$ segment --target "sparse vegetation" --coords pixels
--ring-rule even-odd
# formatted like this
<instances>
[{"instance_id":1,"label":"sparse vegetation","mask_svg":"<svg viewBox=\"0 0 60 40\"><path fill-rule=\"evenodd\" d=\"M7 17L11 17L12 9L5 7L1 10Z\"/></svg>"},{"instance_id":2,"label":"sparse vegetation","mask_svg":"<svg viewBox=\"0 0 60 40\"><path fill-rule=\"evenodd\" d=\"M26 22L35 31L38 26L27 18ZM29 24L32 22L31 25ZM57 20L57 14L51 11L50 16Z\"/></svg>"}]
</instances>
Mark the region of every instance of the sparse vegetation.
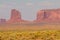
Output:
<instances>
[{"instance_id":1,"label":"sparse vegetation","mask_svg":"<svg viewBox=\"0 0 60 40\"><path fill-rule=\"evenodd\" d=\"M40 31L0 31L0 40L60 40L60 30L42 30Z\"/></svg>"}]
</instances>

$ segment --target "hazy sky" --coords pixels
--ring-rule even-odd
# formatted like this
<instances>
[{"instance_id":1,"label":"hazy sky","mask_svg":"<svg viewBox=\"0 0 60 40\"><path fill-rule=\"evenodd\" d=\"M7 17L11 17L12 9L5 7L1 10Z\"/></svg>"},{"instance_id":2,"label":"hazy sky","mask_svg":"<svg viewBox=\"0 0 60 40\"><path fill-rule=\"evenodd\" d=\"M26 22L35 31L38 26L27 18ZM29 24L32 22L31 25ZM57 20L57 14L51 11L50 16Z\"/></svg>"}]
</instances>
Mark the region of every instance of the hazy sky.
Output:
<instances>
[{"instance_id":1,"label":"hazy sky","mask_svg":"<svg viewBox=\"0 0 60 40\"><path fill-rule=\"evenodd\" d=\"M36 17L37 11L43 9L58 8L60 8L60 0L0 0L0 18L4 18L9 19L10 15L10 13L11 9L15 9L14 8L20 11L23 19L28 20L34 20Z\"/></svg>"}]
</instances>

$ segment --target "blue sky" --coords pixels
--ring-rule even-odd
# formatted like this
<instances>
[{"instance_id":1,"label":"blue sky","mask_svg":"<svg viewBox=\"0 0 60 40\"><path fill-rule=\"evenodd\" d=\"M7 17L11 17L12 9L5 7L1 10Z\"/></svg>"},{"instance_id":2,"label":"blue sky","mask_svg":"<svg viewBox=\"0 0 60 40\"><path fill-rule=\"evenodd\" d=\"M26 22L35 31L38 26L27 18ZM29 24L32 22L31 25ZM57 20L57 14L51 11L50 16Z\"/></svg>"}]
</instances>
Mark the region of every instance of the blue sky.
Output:
<instances>
[{"instance_id":1,"label":"blue sky","mask_svg":"<svg viewBox=\"0 0 60 40\"><path fill-rule=\"evenodd\" d=\"M11 9L16 9L20 11L22 16L22 19L29 20L34 20L36 17L37 11L41 10L42 9L49 9L60 8L60 0L0 0L0 18L4 18L9 19L10 15Z\"/></svg>"}]
</instances>

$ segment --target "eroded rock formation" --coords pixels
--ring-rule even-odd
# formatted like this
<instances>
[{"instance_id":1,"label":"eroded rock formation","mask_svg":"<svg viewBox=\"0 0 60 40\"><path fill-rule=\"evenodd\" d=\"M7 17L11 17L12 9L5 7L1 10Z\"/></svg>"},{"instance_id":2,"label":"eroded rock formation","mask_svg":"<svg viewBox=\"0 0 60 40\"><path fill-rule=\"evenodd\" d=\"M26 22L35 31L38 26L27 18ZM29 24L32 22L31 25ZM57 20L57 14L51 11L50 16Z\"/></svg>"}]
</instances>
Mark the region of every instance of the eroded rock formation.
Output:
<instances>
[{"instance_id":1,"label":"eroded rock formation","mask_svg":"<svg viewBox=\"0 0 60 40\"><path fill-rule=\"evenodd\" d=\"M26 23L30 21L24 20L21 18L21 12L17 11L19 10L13 9L11 11L11 16L9 20L8 19L7 23L12 23L10 24L14 23L17 24L22 23Z\"/></svg>"},{"instance_id":2,"label":"eroded rock formation","mask_svg":"<svg viewBox=\"0 0 60 40\"><path fill-rule=\"evenodd\" d=\"M9 20L8 19L8 23L19 23L22 19L21 18L21 14L18 10L14 9L12 9L11 12L11 16Z\"/></svg>"},{"instance_id":3,"label":"eroded rock formation","mask_svg":"<svg viewBox=\"0 0 60 40\"><path fill-rule=\"evenodd\" d=\"M60 9L49 9L45 10L41 10L39 12L38 10L37 17L36 21L39 22L43 22L41 21L46 22L60 22Z\"/></svg>"},{"instance_id":4,"label":"eroded rock formation","mask_svg":"<svg viewBox=\"0 0 60 40\"><path fill-rule=\"evenodd\" d=\"M0 24L5 24L6 23L6 19L0 19Z\"/></svg>"}]
</instances>

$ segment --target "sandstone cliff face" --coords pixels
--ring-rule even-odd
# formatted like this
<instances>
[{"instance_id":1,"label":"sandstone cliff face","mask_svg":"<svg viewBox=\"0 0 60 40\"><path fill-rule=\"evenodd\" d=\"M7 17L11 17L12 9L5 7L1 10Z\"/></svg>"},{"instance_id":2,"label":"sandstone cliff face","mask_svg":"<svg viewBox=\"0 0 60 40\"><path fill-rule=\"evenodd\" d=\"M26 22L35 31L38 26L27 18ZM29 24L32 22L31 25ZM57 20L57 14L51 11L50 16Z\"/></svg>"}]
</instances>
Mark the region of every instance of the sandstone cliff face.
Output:
<instances>
[{"instance_id":1,"label":"sandstone cliff face","mask_svg":"<svg viewBox=\"0 0 60 40\"><path fill-rule=\"evenodd\" d=\"M44 11L38 11L37 14L37 20L40 21L43 19L44 15Z\"/></svg>"},{"instance_id":2,"label":"sandstone cliff face","mask_svg":"<svg viewBox=\"0 0 60 40\"><path fill-rule=\"evenodd\" d=\"M17 11L19 10L13 9L11 11L11 16L9 20L8 19L7 23L15 24L22 23L26 23L30 21L24 20L21 18L21 12Z\"/></svg>"},{"instance_id":3,"label":"sandstone cliff face","mask_svg":"<svg viewBox=\"0 0 60 40\"><path fill-rule=\"evenodd\" d=\"M12 9L11 12L11 16L9 20L8 19L8 23L17 23L21 21L22 19L21 18L21 14L18 10L14 9Z\"/></svg>"},{"instance_id":4,"label":"sandstone cliff face","mask_svg":"<svg viewBox=\"0 0 60 40\"><path fill-rule=\"evenodd\" d=\"M43 22L41 21L46 22L60 22L60 9L49 9L45 10L41 10L39 12L38 10L37 17L36 21L39 22Z\"/></svg>"},{"instance_id":5,"label":"sandstone cliff face","mask_svg":"<svg viewBox=\"0 0 60 40\"><path fill-rule=\"evenodd\" d=\"M21 14L18 10L14 9L12 9L11 12L11 19L10 17L11 21L18 22L21 20Z\"/></svg>"},{"instance_id":6,"label":"sandstone cliff face","mask_svg":"<svg viewBox=\"0 0 60 40\"><path fill-rule=\"evenodd\" d=\"M14 9L12 9L11 12L11 18L9 19L18 20L18 19L21 20L21 14L18 10Z\"/></svg>"}]
</instances>

